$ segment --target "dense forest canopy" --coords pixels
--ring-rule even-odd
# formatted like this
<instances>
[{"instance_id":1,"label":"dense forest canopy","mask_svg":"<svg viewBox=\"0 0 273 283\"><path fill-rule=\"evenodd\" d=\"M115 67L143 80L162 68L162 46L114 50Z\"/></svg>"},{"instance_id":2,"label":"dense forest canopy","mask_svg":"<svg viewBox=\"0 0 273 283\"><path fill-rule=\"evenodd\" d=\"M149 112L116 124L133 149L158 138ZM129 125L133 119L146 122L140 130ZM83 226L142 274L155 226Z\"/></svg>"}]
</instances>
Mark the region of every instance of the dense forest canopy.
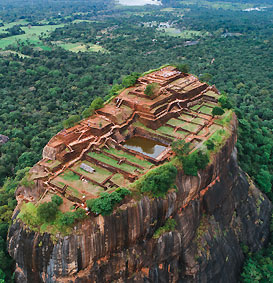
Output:
<instances>
[{"instance_id":1,"label":"dense forest canopy","mask_svg":"<svg viewBox=\"0 0 273 283\"><path fill-rule=\"evenodd\" d=\"M113 2L110 0L71 0L67 1L57 0L28 0L24 1L16 0L11 1L9 0L0 0L0 17L5 21L14 21L18 19L26 19L30 21L34 21L46 19L54 18L58 16L57 20L62 17L70 16L74 13L88 13L93 16L95 16L100 12L107 13L108 9L110 14L110 9L109 5Z\"/></svg>"},{"instance_id":2,"label":"dense forest canopy","mask_svg":"<svg viewBox=\"0 0 273 283\"><path fill-rule=\"evenodd\" d=\"M130 7L114 6L112 1L33 1L5 1L0 2L0 64L0 134L8 136L10 141L0 146L0 212L0 277L10 280L12 272L5 246L5 239L12 212L15 205L14 190L24 175L26 168L34 165L41 157L42 149L52 136L62 129L64 120L73 115L81 115L96 97L106 98L113 86L121 83L123 77L134 72L141 73L168 63L188 64L192 73L214 85L221 91L227 94L239 118L239 129L238 148L240 165L255 181L262 191L272 199L272 154L273 98L272 90L273 34L272 28L273 10L270 1L216 1L222 5L216 9L211 6L202 6L203 1L194 5L184 4L183 1L165 0L161 6ZM248 283L252 279L247 271L251 268L258 274L266 273L272 266L272 248L250 259L246 265L243 277ZM245 6L226 9L225 3L248 4L253 7L265 5L269 5L265 10L246 12L242 11ZM32 27L41 29L36 42L22 36L32 33ZM12 26L4 27L13 23L15 32L25 31L25 34L9 34L1 40L1 34L7 33ZM3 40L10 40L10 44L1 48ZM53 32L47 32L48 24L54 27ZM261 259L265 254L268 259L266 265ZM205 4L216 2L211 0Z\"/></svg>"}]
</instances>

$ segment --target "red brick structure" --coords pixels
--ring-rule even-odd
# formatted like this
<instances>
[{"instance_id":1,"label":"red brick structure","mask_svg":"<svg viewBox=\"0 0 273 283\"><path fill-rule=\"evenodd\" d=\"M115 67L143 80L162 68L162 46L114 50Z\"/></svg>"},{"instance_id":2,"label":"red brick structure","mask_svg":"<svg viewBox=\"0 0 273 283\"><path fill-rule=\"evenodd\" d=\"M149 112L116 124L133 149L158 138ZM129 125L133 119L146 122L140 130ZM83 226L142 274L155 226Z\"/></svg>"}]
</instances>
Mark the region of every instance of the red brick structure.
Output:
<instances>
[{"instance_id":1,"label":"red brick structure","mask_svg":"<svg viewBox=\"0 0 273 283\"><path fill-rule=\"evenodd\" d=\"M93 187L95 185L106 190L120 186L115 177L124 178L124 183L133 181L140 175L145 173L151 166L160 164L169 158L172 153L170 147L171 142L175 139L182 138L197 145L212 133L209 128L213 123L213 118L210 113L203 113L202 108L209 112L217 102L218 92L216 88L201 82L192 75L179 72L175 67L169 66L139 78L134 86L124 90L109 103L95 112L95 114L71 128L63 130L51 139L43 151L43 158L33 169L35 180L48 191L57 191L70 199L79 203L83 200L78 196L69 196L72 190L80 190L78 184L66 180L67 173L74 173L74 179L78 176L80 180L91 184L87 191L81 189L90 197L96 197L99 191ZM134 136L142 136L157 141L166 145L166 149L155 158L122 146L125 141ZM105 172L106 179L102 181L84 173L78 170L81 161L88 161L90 166L96 166L100 169L111 172L110 176ZM144 93L148 84L158 84L154 94L151 98ZM138 160L144 160L151 165L147 169L138 165ZM115 155L115 152L109 153L110 148L118 150L120 155ZM68 189L72 188L69 194ZM88 186L84 183L84 187Z\"/></svg>"}]
</instances>

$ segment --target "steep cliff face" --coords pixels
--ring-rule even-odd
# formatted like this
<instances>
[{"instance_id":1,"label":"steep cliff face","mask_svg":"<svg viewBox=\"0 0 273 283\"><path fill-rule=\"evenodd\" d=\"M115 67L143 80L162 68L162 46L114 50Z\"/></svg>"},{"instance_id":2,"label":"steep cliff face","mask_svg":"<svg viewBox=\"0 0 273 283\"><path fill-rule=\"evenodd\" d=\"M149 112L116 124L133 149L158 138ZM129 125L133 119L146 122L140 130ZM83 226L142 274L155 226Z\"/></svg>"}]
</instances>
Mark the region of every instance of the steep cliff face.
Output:
<instances>
[{"instance_id":1,"label":"steep cliff face","mask_svg":"<svg viewBox=\"0 0 273 283\"><path fill-rule=\"evenodd\" d=\"M177 191L172 191L164 198L151 199L144 197L140 200L131 200L116 209L112 215L103 217L91 217L77 226L72 235L65 237L60 237L55 243L47 233L42 235L29 230L19 221L14 221L9 232L9 252L16 261L16 282L23 282L237 282L244 257L242 250L242 245L247 245L251 251L255 251L262 247L268 237L271 206L270 202L253 184L249 184L248 179L238 166L235 144L236 140L236 127L234 122L234 132L210 165L204 170L200 171L198 177L184 176L180 170L177 177ZM154 232L166 222L169 217L174 218L177 224L175 230L163 234L157 239L153 238Z\"/></svg>"}]
</instances>

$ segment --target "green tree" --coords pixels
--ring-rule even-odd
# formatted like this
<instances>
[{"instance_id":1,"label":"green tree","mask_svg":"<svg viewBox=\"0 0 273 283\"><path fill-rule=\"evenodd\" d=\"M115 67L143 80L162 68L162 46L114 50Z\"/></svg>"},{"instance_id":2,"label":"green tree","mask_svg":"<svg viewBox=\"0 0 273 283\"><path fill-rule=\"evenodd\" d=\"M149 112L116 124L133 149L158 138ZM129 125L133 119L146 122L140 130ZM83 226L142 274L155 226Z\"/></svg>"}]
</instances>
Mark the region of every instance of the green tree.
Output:
<instances>
[{"instance_id":1,"label":"green tree","mask_svg":"<svg viewBox=\"0 0 273 283\"><path fill-rule=\"evenodd\" d=\"M58 206L59 206L63 203L63 199L59 196L58 195L54 195L51 197L51 201L57 205Z\"/></svg>"},{"instance_id":2,"label":"green tree","mask_svg":"<svg viewBox=\"0 0 273 283\"><path fill-rule=\"evenodd\" d=\"M82 113L83 118L87 118L92 115L93 115L94 111L103 107L104 103L104 100L100 97L98 97L94 99L89 107L85 109Z\"/></svg>"},{"instance_id":3,"label":"green tree","mask_svg":"<svg viewBox=\"0 0 273 283\"><path fill-rule=\"evenodd\" d=\"M145 89L144 93L148 96L152 98L155 94L155 93L159 86L157 83L150 83L152 84L148 84Z\"/></svg>"},{"instance_id":4,"label":"green tree","mask_svg":"<svg viewBox=\"0 0 273 283\"><path fill-rule=\"evenodd\" d=\"M74 115L70 116L67 120L63 121L63 124L64 128L68 128L72 127L78 122L82 119L81 118L79 115Z\"/></svg>"},{"instance_id":5,"label":"green tree","mask_svg":"<svg viewBox=\"0 0 273 283\"><path fill-rule=\"evenodd\" d=\"M179 64L176 66L179 71L183 73L189 73L190 69L188 64Z\"/></svg>"},{"instance_id":6,"label":"green tree","mask_svg":"<svg viewBox=\"0 0 273 283\"><path fill-rule=\"evenodd\" d=\"M124 188L120 189L118 189L115 191L111 193L107 193L105 192L101 193L99 198L87 200L86 203L89 209L94 213L104 215L109 215L113 211L114 205L120 202L126 195L130 194L130 191Z\"/></svg>"},{"instance_id":7,"label":"green tree","mask_svg":"<svg viewBox=\"0 0 273 283\"><path fill-rule=\"evenodd\" d=\"M263 166L259 172L256 178L256 181L263 192L268 193L272 190L271 189L272 176L268 170L267 171L266 166Z\"/></svg>"},{"instance_id":8,"label":"green tree","mask_svg":"<svg viewBox=\"0 0 273 283\"><path fill-rule=\"evenodd\" d=\"M205 142L205 143L207 147L208 150L213 150L215 147L215 143L210 139Z\"/></svg>"},{"instance_id":9,"label":"green tree","mask_svg":"<svg viewBox=\"0 0 273 283\"><path fill-rule=\"evenodd\" d=\"M86 108L82 113L82 117L85 119L93 115L94 113L94 109L90 107Z\"/></svg>"},{"instance_id":10,"label":"green tree","mask_svg":"<svg viewBox=\"0 0 273 283\"><path fill-rule=\"evenodd\" d=\"M114 84L111 89L109 93L111 98L112 94L113 95L119 94L117 93L124 87L122 85L118 84Z\"/></svg>"},{"instance_id":11,"label":"green tree","mask_svg":"<svg viewBox=\"0 0 273 283\"><path fill-rule=\"evenodd\" d=\"M195 176L197 176L198 169L196 163L196 159L194 155L192 153L191 155L183 157L182 163L183 167L183 170L186 175Z\"/></svg>"},{"instance_id":12,"label":"green tree","mask_svg":"<svg viewBox=\"0 0 273 283\"><path fill-rule=\"evenodd\" d=\"M209 162L209 158L208 154L200 150L199 150L189 155L183 156L182 159L183 170L186 175L197 176L198 170L202 169L206 169L205 168Z\"/></svg>"},{"instance_id":13,"label":"green tree","mask_svg":"<svg viewBox=\"0 0 273 283\"><path fill-rule=\"evenodd\" d=\"M231 102L230 104L229 98L225 95L221 95L219 99L218 100L218 101L220 104L222 108L231 109L232 107Z\"/></svg>"},{"instance_id":14,"label":"green tree","mask_svg":"<svg viewBox=\"0 0 273 283\"><path fill-rule=\"evenodd\" d=\"M38 161L37 154L34 152L25 152L19 157L17 165L17 170L20 169L27 167L33 166L34 164L34 163Z\"/></svg>"},{"instance_id":15,"label":"green tree","mask_svg":"<svg viewBox=\"0 0 273 283\"><path fill-rule=\"evenodd\" d=\"M37 215L40 220L44 222L50 222L55 220L58 209L58 205L54 202L46 202L41 204L40 204L37 209Z\"/></svg>"},{"instance_id":16,"label":"green tree","mask_svg":"<svg viewBox=\"0 0 273 283\"><path fill-rule=\"evenodd\" d=\"M98 97L94 99L91 104L91 108L95 110L96 110L103 107L104 103L104 100L100 97Z\"/></svg>"},{"instance_id":17,"label":"green tree","mask_svg":"<svg viewBox=\"0 0 273 283\"><path fill-rule=\"evenodd\" d=\"M199 151L196 152L198 153L194 153L196 160L196 164L197 168L202 170L206 168L206 167L209 162L209 158L208 154L203 152L204 151L199 150Z\"/></svg>"},{"instance_id":18,"label":"green tree","mask_svg":"<svg viewBox=\"0 0 273 283\"><path fill-rule=\"evenodd\" d=\"M224 114L224 110L220 107L217 106L213 108L212 113L213 116L222 116L220 115Z\"/></svg>"},{"instance_id":19,"label":"green tree","mask_svg":"<svg viewBox=\"0 0 273 283\"><path fill-rule=\"evenodd\" d=\"M189 153L191 149L191 145L190 143L186 143L185 140L179 140L181 139L174 141L172 144L172 149L180 160L181 159L186 155L189 154Z\"/></svg>"},{"instance_id":20,"label":"green tree","mask_svg":"<svg viewBox=\"0 0 273 283\"><path fill-rule=\"evenodd\" d=\"M140 186L141 188L141 192L150 192L155 196L162 196L166 194L166 193L174 183L176 178L177 172L177 168L173 165L169 163L167 163L150 171L144 176Z\"/></svg>"},{"instance_id":21,"label":"green tree","mask_svg":"<svg viewBox=\"0 0 273 283\"><path fill-rule=\"evenodd\" d=\"M75 222L83 219L87 217L85 210L81 209L83 208L79 208L75 211L71 212L66 212L63 214L62 215L58 221L61 226L70 226L74 224Z\"/></svg>"},{"instance_id":22,"label":"green tree","mask_svg":"<svg viewBox=\"0 0 273 283\"><path fill-rule=\"evenodd\" d=\"M87 76L82 77L79 82L79 87L84 88L89 86L89 84L90 86L93 80L92 77L89 75L85 75Z\"/></svg>"},{"instance_id":23,"label":"green tree","mask_svg":"<svg viewBox=\"0 0 273 283\"><path fill-rule=\"evenodd\" d=\"M6 281L5 280L6 276L3 270L0 269L0 283L5 283Z\"/></svg>"},{"instance_id":24,"label":"green tree","mask_svg":"<svg viewBox=\"0 0 273 283\"><path fill-rule=\"evenodd\" d=\"M271 282L273 277L273 252L272 254L273 248L272 244L271 242L267 248L260 251L255 254L249 254L244 264L243 271L241 275L241 278L242 282L248 283L257 282Z\"/></svg>"},{"instance_id":25,"label":"green tree","mask_svg":"<svg viewBox=\"0 0 273 283\"><path fill-rule=\"evenodd\" d=\"M126 88L133 86L136 82L139 76L139 74L137 73L132 73L132 74L125 77L124 77L122 81L122 85Z\"/></svg>"},{"instance_id":26,"label":"green tree","mask_svg":"<svg viewBox=\"0 0 273 283\"><path fill-rule=\"evenodd\" d=\"M61 217L59 221L62 227L63 226L70 226L74 224L75 220L75 216L73 212L67 212L65 213L64 213Z\"/></svg>"}]
</instances>

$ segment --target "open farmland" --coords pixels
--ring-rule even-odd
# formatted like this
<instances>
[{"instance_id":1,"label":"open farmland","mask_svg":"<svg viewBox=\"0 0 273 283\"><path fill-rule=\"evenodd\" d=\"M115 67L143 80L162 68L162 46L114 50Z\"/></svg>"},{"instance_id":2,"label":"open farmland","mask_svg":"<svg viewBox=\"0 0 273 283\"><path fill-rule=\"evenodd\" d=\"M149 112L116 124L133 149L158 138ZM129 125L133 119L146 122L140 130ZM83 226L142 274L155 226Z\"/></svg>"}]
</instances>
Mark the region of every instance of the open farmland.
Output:
<instances>
[{"instance_id":1,"label":"open farmland","mask_svg":"<svg viewBox=\"0 0 273 283\"><path fill-rule=\"evenodd\" d=\"M159 28L158 30L163 33L169 36L180 37L184 39L190 39L198 37L204 37L209 35L209 33L208 32L204 32L196 30L181 30L176 28L170 27L168 28Z\"/></svg>"},{"instance_id":2,"label":"open farmland","mask_svg":"<svg viewBox=\"0 0 273 283\"><path fill-rule=\"evenodd\" d=\"M66 50L77 53L80 52L100 52L98 51L104 52L106 51L102 46L94 44L87 44L79 42L74 43L66 42L58 42L56 45Z\"/></svg>"},{"instance_id":3,"label":"open farmland","mask_svg":"<svg viewBox=\"0 0 273 283\"><path fill-rule=\"evenodd\" d=\"M0 39L0 48L3 49L9 46L10 45L16 45L20 42L29 43L27 44L32 44L45 50L51 49L49 47L44 45L41 39L41 37L46 37L50 34L49 33L56 29L64 26L64 24L58 24L60 25L55 25L33 26L24 26L20 28L26 33L22 34L8 37ZM7 28L6 26L2 27L2 31Z\"/></svg>"},{"instance_id":4,"label":"open farmland","mask_svg":"<svg viewBox=\"0 0 273 283\"><path fill-rule=\"evenodd\" d=\"M64 27L66 24L49 25L48 22L44 22L42 26L30 26L28 22L24 20L14 22L5 24L4 26L0 27L0 34L7 33L5 30L11 28L16 25L20 25L22 30L26 33L23 34L10 36L0 39L0 49L5 49L11 45L18 45L18 43L26 43L34 46L43 50L51 50L52 48L46 43L42 40L47 38L55 29ZM97 44L79 42L61 41L56 42L51 42L53 45L58 46L68 51L75 52L75 53L82 52L106 52L106 50L101 46ZM80 20L76 20L72 22L74 23L84 22ZM85 22L90 22L92 21L83 21Z\"/></svg>"}]
</instances>

